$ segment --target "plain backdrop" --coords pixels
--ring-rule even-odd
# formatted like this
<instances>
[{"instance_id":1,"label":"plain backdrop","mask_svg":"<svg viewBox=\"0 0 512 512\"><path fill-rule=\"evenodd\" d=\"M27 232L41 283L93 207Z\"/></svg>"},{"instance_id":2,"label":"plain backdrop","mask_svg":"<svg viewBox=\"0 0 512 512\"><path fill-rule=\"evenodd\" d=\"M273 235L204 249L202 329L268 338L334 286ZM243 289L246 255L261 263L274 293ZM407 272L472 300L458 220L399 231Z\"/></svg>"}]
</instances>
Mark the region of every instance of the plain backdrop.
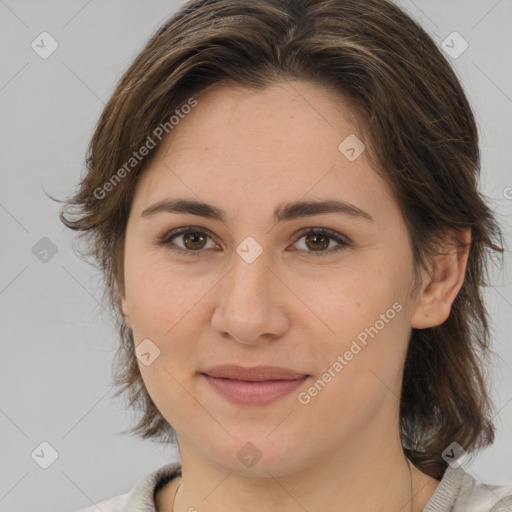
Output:
<instances>
[{"instance_id":1,"label":"plain backdrop","mask_svg":"<svg viewBox=\"0 0 512 512\"><path fill-rule=\"evenodd\" d=\"M71 194L83 170L86 148L97 120L118 79L158 26L182 4L171 0L88 0L58 1L0 0L0 131L0 313L1 317L0 398L0 510L4 512L51 512L76 510L111 496L128 492L140 477L177 457L176 449L121 434L135 418L124 409L124 401L112 398L111 367L117 340L112 320L100 304L102 280L96 271L77 257L71 246L73 235L58 219L59 205L46 198L44 191L61 198ZM512 78L512 2L508 0L402 0L398 3L425 27L440 47L447 37L457 54L467 44L467 49L455 57L448 55L472 103L480 131L482 154L482 188L502 221L508 246L511 240L512 186L511 160ZM494 446L481 453L470 468L483 482L499 484L512 483L512 288L506 265L501 273L494 272L495 285L485 293L492 318L494 348L501 358L492 370L492 387L496 410L497 437ZM57 50L45 59L39 53L51 50L58 43ZM31 43L46 39L36 52ZM505 263L510 262L510 252L505 253ZM40 466L52 462L46 470Z\"/></svg>"}]
</instances>

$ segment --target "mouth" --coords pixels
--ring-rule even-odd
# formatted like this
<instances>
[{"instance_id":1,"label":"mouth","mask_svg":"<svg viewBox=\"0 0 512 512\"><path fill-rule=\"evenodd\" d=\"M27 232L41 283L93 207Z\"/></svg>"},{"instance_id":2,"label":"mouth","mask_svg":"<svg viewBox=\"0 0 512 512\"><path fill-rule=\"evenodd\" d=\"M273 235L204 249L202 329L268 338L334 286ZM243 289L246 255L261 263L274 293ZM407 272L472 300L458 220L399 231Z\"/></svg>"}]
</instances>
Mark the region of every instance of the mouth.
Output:
<instances>
[{"instance_id":1,"label":"mouth","mask_svg":"<svg viewBox=\"0 0 512 512\"><path fill-rule=\"evenodd\" d=\"M231 365L226 365L213 368L202 373L202 376L217 393L232 403L247 406L259 406L271 403L287 395L296 389L308 379L310 375L279 367L261 366L248 368Z\"/></svg>"},{"instance_id":2,"label":"mouth","mask_svg":"<svg viewBox=\"0 0 512 512\"><path fill-rule=\"evenodd\" d=\"M274 366L266 366L244 367L236 365L220 365L204 371L203 373L211 377L253 382L276 380L296 380L308 375L307 374L290 369Z\"/></svg>"}]
</instances>

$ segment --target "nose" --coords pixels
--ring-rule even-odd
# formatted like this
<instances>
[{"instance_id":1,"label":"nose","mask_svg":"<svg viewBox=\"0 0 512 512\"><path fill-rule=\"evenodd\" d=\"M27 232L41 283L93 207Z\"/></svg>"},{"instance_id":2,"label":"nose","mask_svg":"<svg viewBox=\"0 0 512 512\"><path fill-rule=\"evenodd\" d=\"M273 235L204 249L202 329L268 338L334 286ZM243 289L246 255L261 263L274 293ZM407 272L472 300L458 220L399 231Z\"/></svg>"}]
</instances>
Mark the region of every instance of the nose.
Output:
<instances>
[{"instance_id":1,"label":"nose","mask_svg":"<svg viewBox=\"0 0 512 512\"><path fill-rule=\"evenodd\" d=\"M289 319L285 309L286 297L286 288L276 276L276 270L271 269L264 252L250 264L237 254L234 255L232 268L216 287L216 306L211 322L213 330L226 338L230 337L240 343L247 344L257 344L264 340L269 341L275 340L284 334L289 327Z\"/></svg>"}]
</instances>

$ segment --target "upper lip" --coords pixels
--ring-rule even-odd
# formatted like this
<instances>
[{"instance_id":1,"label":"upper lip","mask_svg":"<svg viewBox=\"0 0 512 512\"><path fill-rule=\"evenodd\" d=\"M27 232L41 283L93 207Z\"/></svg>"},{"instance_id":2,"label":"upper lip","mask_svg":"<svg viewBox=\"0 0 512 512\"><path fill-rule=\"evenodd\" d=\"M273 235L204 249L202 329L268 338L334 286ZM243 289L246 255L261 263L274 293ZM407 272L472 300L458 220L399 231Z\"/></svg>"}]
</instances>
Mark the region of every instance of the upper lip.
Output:
<instances>
[{"instance_id":1,"label":"upper lip","mask_svg":"<svg viewBox=\"0 0 512 512\"><path fill-rule=\"evenodd\" d=\"M213 377L247 381L289 380L296 380L308 376L306 374L285 368L272 366L265 366L245 367L234 365L219 365L204 371L203 373Z\"/></svg>"}]
</instances>

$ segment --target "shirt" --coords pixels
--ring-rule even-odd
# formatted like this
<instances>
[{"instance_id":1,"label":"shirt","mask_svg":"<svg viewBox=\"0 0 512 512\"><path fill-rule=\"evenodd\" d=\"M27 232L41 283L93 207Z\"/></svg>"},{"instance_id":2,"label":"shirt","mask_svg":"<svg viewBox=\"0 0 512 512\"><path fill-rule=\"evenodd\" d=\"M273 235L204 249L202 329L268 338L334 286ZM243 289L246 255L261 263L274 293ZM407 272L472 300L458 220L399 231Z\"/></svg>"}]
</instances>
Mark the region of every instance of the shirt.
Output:
<instances>
[{"instance_id":1,"label":"shirt","mask_svg":"<svg viewBox=\"0 0 512 512\"><path fill-rule=\"evenodd\" d=\"M512 512L512 485L504 485L500 486L483 484L477 480L469 473L458 467L448 466L438 486L422 512ZM77 512L98 512L98 508L103 512L156 512L155 497L159 490L176 477L181 477L181 463L173 462L165 465L139 479L130 492L107 499L95 505L76 511Z\"/></svg>"}]
</instances>

